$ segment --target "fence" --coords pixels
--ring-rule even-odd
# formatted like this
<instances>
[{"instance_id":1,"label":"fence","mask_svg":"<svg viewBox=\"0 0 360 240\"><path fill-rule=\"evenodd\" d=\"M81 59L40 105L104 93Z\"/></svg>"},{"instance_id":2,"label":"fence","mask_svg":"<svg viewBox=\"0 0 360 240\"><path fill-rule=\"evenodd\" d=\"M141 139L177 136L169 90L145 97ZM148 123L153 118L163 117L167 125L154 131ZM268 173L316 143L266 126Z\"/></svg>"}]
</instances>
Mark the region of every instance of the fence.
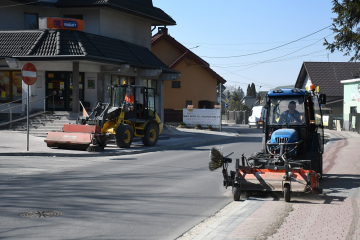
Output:
<instances>
[{"instance_id":1,"label":"fence","mask_svg":"<svg viewBox=\"0 0 360 240\"><path fill-rule=\"evenodd\" d=\"M225 115L222 116L223 124L224 122L227 123L240 124L244 124L244 125L248 124L248 119L249 113L246 111L227 111L226 110Z\"/></svg>"},{"instance_id":2,"label":"fence","mask_svg":"<svg viewBox=\"0 0 360 240\"><path fill-rule=\"evenodd\" d=\"M323 115L323 121L324 127L329 129L332 130L345 130L345 125L343 115L339 114L325 114L327 115Z\"/></svg>"}]
</instances>

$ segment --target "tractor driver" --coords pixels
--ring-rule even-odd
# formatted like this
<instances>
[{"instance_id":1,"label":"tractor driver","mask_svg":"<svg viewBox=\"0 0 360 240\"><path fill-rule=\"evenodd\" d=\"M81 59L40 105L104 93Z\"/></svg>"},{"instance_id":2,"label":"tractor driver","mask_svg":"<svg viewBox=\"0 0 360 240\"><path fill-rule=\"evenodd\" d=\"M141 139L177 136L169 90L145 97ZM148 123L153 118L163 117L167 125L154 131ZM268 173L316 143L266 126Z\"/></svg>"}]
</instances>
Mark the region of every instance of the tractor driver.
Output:
<instances>
[{"instance_id":1,"label":"tractor driver","mask_svg":"<svg viewBox=\"0 0 360 240\"><path fill-rule=\"evenodd\" d=\"M294 101L290 101L288 105L288 110L284 111L280 116L279 124L302 124L304 121L303 115L296 110L296 102Z\"/></svg>"}]
</instances>

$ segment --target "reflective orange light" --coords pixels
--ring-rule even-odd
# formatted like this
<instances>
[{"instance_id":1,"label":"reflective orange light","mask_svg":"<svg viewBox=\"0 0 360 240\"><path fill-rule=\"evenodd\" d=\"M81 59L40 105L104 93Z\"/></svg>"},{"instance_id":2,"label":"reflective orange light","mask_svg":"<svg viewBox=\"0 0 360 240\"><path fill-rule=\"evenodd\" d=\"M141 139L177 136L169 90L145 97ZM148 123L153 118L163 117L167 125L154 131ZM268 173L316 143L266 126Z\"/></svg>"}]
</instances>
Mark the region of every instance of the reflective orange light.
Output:
<instances>
[{"instance_id":1,"label":"reflective orange light","mask_svg":"<svg viewBox=\"0 0 360 240\"><path fill-rule=\"evenodd\" d=\"M313 84L310 86L310 90L314 91L316 88L317 87Z\"/></svg>"}]
</instances>

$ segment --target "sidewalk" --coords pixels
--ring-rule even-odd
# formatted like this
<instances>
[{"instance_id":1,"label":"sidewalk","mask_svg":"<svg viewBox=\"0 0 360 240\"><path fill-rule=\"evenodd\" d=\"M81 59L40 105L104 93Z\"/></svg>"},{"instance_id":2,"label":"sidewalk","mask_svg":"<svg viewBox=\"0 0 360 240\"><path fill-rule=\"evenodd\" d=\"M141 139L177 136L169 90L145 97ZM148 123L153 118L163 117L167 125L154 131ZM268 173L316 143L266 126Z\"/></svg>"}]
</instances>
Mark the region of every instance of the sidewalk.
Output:
<instances>
[{"instance_id":1,"label":"sidewalk","mask_svg":"<svg viewBox=\"0 0 360 240\"><path fill-rule=\"evenodd\" d=\"M40 137L29 135L29 151L27 151L27 134L23 132L10 131L4 130L0 131L1 135L0 149L0 154L4 156L30 156L75 157L83 157L114 156L131 154L135 154L154 151L160 151L173 148L191 146L195 144L207 143L208 142L218 141L232 137L238 136L238 133L209 131L205 130L189 129L177 129L170 127L166 127L160 137L158 142L155 146L149 147L144 146L139 138L135 138L131 147L127 149L118 148L115 143L110 142L102 152L90 152L77 150L73 150L52 148L48 148L44 141L46 137Z\"/></svg>"},{"instance_id":2,"label":"sidewalk","mask_svg":"<svg viewBox=\"0 0 360 240\"><path fill-rule=\"evenodd\" d=\"M224 240L273 239L360 239L359 220L360 204L360 189L358 184L360 153L360 134L346 131L325 130L325 134L329 136L331 140L326 144L323 158L325 179L320 183L324 189L324 193L320 195L293 194L292 202L284 203L281 193L273 197L251 197L237 202L233 201L211 217L198 224L176 240L210 240L219 239Z\"/></svg>"}]
</instances>

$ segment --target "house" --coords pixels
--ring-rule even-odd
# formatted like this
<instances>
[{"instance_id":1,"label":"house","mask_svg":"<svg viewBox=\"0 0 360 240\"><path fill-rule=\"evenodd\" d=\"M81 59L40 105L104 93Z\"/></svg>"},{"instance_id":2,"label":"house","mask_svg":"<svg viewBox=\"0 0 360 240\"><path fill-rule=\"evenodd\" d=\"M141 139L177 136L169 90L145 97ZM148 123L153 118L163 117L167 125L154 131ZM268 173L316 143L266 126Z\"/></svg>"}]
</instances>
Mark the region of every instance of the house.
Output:
<instances>
[{"instance_id":1,"label":"house","mask_svg":"<svg viewBox=\"0 0 360 240\"><path fill-rule=\"evenodd\" d=\"M351 130L349 129L354 128L355 121L354 121L353 117L358 117L360 116L356 114L360 112L360 78L356 78L354 79L342 80L341 82L343 85L344 97L343 101L344 101L343 116L344 124L344 128L347 130Z\"/></svg>"},{"instance_id":2,"label":"house","mask_svg":"<svg viewBox=\"0 0 360 240\"><path fill-rule=\"evenodd\" d=\"M209 64L168 34L168 29L165 27L159 27L158 31L152 38L152 52L171 69L181 72L181 77L165 82L164 87L164 98L165 122L182 122L182 110L189 105L193 105L193 108L201 108L212 109L216 103L217 95L216 87L221 83L223 84L227 81L211 69Z\"/></svg>"},{"instance_id":3,"label":"house","mask_svg":"<svg viewBox=\"0 0 360 240\"><path fill-rule=\"evenodd\" d=\"M257 100L256 97L252 96L245 96L241 99L241 103L242 103L248 107L251 108L256 105L258 104L256 104Z\"/></svg>"},{"instance_id":4,"label":"house","mask_svg":"<svg viewBox=\"0 0 360 240\"><path fill-rule=\"evenodd\" d=\"M302 66L295 84L295 88L307 89L312 83L319 87L319 92L323 93L327 95L327 100L326 107L331 108L333 114L342 114L343 112L344 97L343 86L340 81L345 79L349 79L358 78L359 76L360 63L350 62L303 62Z\"/></svg>"},{"instance_id":5,"label":"house","mask_svg":"<svg viewBox=\"0 0 360 240\"><path fill-rule=\"evenodd\" d=\"M29 110L43 109L43 98L46 98L46 110L70 111L76 113L80 110L79 101L87 102L92 108L97 101L109 102L112 94L111 86L117 84L145 85L156 89L157 98L155 107L163 121L164 81L176 79L180 76L179 72L171 69L151 52L151 29L157 26L176 25L175 21L167 14L159 8L153 6L152 0L137 0L127 1L109 0L105 1L95 0L57 0L39 1L19 0L13 1L5 0L0 2L0 103L9 103L15 100L21 100L24 104L28 86L21 82L21 68L25 63L30 62L34 64L37 70L37 80L35 84L30 86L31 103ZM25 108L15 110L23 113Z\"/></svg>"}]
</instances>

